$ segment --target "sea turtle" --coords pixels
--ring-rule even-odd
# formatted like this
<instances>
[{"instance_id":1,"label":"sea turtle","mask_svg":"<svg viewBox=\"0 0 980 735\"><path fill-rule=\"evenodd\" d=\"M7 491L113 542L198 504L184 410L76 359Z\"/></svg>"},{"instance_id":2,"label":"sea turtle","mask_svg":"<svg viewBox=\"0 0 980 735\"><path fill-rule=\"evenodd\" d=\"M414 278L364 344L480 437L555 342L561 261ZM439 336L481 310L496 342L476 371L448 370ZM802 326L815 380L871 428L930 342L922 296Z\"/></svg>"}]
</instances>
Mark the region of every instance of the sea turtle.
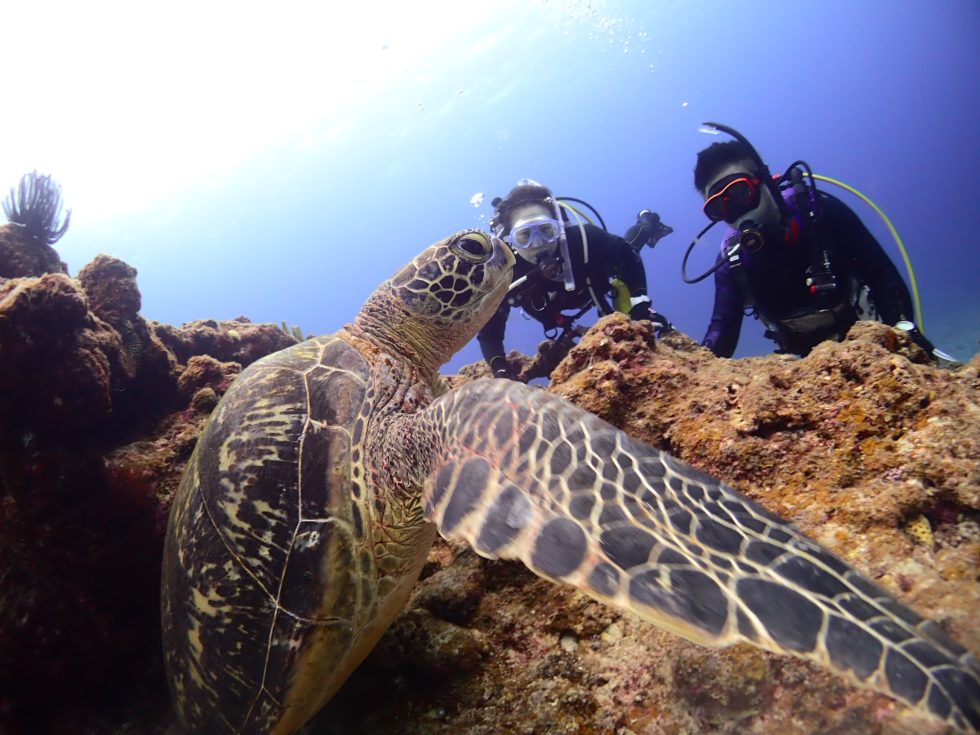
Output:
<instances>
[{"instance_id":1,"label":"sea turtle","mask_svg":"<svg viewBox=\"0 0 980 735\"><path fill-rule=\"evenodd\" d=\"M264 358L244 370L215 409L184 472L171 512L165 552L162 611L167 674L180 727L191 733L292 733L321 709L359 664L406 602L437 532L452 540L464 540L484 557L518 559L540 576L570 585L698 643L723 647L740 641L809 659L926 710L964 731L980 725L980 664L937 626L905 608L832 554L728 486L543 390L512 381L483 379L447 391L436 370L475 334L501 301L510 283L513 257L499 239L468 229L426 249L373 294L352 323L333 336L314 338Z\"/></svg>"}]
</instances>

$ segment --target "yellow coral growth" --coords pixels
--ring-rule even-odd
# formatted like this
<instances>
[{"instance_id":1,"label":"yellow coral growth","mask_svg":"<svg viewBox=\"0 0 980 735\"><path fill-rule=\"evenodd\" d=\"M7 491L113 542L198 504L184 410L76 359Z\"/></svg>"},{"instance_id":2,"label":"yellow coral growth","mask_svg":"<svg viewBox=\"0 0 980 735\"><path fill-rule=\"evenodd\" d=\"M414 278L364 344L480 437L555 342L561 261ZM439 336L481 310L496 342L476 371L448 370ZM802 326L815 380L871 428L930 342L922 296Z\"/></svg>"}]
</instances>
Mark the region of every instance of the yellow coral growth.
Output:
<instances>
[{"instance_id":1,"label":"yellow coral growth","mask_svg":"<svg viewBox=\"0 0 980 735\"><path fill-rule=\"evenodd\" d=\"M907 521L905 527L905 531L910 538L915 542L932 549L934 544L934 538L931 526L929 521L924 515L920 514Z\"/></svg>"}]
</instances>

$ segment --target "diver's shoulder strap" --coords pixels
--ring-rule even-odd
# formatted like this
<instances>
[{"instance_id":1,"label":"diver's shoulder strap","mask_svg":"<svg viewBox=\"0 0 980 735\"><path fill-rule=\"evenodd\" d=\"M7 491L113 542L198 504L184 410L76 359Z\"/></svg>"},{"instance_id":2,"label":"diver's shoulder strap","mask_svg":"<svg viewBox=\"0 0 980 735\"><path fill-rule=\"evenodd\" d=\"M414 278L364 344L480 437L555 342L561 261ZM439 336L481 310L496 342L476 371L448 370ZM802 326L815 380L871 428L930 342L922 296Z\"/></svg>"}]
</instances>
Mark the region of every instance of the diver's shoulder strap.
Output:
<instances>
[{"instance_id":1,"label":"diver's shoulder strap","mask_svg":"<svg viewBox=\"0 0 980 735\"><path fill-rule=\"evenodd\" d=\"M819 200L819 193L813 185L812 179L810 186L805 183L799 168L795 168L790 171L791 188L783 198L791 215L799 224L798 237L806 253L809 264L805 277L806 284L814 295L831 293L838 288L837 275L834 271L830 256Z\"/></svg>"}]
</instances>

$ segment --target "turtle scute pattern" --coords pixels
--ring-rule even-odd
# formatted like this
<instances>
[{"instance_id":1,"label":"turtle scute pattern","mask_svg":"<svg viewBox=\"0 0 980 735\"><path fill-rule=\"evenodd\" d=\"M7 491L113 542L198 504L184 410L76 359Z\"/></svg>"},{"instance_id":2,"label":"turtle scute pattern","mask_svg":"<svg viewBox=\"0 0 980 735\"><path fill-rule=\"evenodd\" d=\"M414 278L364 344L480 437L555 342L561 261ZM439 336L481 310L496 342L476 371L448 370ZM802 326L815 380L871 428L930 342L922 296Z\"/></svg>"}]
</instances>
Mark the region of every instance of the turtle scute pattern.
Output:
<instances>
[{"instance_id":1,"label":"turtle scute pattern","mask_svg":"<svg viewBox=\"0 0 980 735\"><path fill-rule=\"evenodd\" d=\"M245 370L218 405L186 469L171 512L164 560L163 615L165 661L179 723L186 732L289 735L315 714L358 665L407 599L435 532L466 541L485 557L518 559L539 575L580 589L698 643L723 647L743 640L772 651L805 657L939 716L961 731L980 727L980 671L976 659L932 624L904 607L834 556L723 483L639 441L557 397L512 381L482 379L445 393L436 389L439 366L472 337L498 306L510 281L513 257L500 242L481 233L463 232L434 245L379 287L350 325L336 336L313 339L255 363Z\"/></svg>"},{"instance_id":2,"label":"turtle scute pattern","mask_svg":"<svg viewBox=\"0 0 980 735\"><path fill-rule=\"evenodd\" d=\"M425 511L446 538L466 541L485 557L519 559L540 576L574 585L599 600L633 612L666 629L705 646L727 646L742 640L772 651L809 658L860 683L932 712L961 731L980 727L980 664L936 624L921 618L818 544L720 481L630 437L605 422L551 394L510 381L481 380L438 399L426 418L445 450L426 482Z\"/></svg>"},{"instance_id":3,"label":"turtle scute pattern","mask_svg":"<svg viewBox=\"0 0 980 735\"><path fill-rule=\"evenodd\" d=\"M236 381L234 393L218 406L183 476L171 522L174 531L166 544L164 618L168 670L186 731L268 732L279 718L283 701L296 708L315 708L319 693L304 691L301 673L308 666L324 666L328 671L340 669L356 635L375 614L380 597L360 576L374 571L363 552L365 518L353 498L364 491L351 462L352 437L363 431L364 417L360 415L367 389L364 359L343 340L329 338L309 341L254 364ZM274 484L276 492L254 492ZM297 672L283 681L282 672Z\"/></svg>"},{"instance_id":4,"label":"turtle scute pattern","mask_svg":"<svg viewBox=\"0 0 980 735\"><path fill-rule=\"evenodd\" d=\"M162 609L165 662L179 728L183 733L288 734L299 728L323 706L370 650L404 604L423 566L436 529L421 517L421 459L388 445L388 425L429 402L437 368L494 312L509 284L513 258L501 243L480 232L462 232L431 246L374 293L354 323L338 334L309 340L253 363L237 379L215 409L186 468L172 506L164 554Z\"/></svg>"}]
</instances>

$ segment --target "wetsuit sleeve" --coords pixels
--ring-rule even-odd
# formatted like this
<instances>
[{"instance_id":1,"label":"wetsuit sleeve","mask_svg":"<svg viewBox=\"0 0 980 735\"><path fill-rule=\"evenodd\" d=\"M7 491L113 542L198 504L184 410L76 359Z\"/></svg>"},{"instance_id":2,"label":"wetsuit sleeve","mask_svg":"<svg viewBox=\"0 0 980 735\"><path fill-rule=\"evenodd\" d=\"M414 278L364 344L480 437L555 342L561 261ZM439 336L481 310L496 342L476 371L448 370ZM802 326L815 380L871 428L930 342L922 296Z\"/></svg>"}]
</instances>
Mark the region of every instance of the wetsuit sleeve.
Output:
<instances>
[{"instance_id":1,"label":"wetsuit sleeve","mask_svg":"<svg viewBox=\"0 0 980 735\"><path fill-rule=\"evenodd\" d=\"M500 360L505 358L504 345L503 341L510 309L510 305L505 301L498 309L479 332L477 338L482 355L492 370L500 366Z\"/></svg>"},{"instance_id":2,"label":"wetsuit sleeve","mask_svg":"<svg viewBox=\"0 0 980 735\"><path fill-rule=\"evenodd\" d=\"M702 345L709 348L717 357L732 357L737 345L743 318L743 298L734 276L726 263L714 273L715 293L713 311Z\"/></svg>"},{"instance_id":3,"label":"wetsuit sleeve","mask_svg":"<svg viewBox=\"0 0 980 735\"><path fill-rule=\"evenodd\" d=\"M851 260L851 266L858 280L868 285L871 298L882 320L891 326L901 319L914 320L912 300L908 289L897 269L880 244L854 212L841 201L826 193L821 195L821 205L830 236L841 253Z\"/></svg>"}]
</instances>

